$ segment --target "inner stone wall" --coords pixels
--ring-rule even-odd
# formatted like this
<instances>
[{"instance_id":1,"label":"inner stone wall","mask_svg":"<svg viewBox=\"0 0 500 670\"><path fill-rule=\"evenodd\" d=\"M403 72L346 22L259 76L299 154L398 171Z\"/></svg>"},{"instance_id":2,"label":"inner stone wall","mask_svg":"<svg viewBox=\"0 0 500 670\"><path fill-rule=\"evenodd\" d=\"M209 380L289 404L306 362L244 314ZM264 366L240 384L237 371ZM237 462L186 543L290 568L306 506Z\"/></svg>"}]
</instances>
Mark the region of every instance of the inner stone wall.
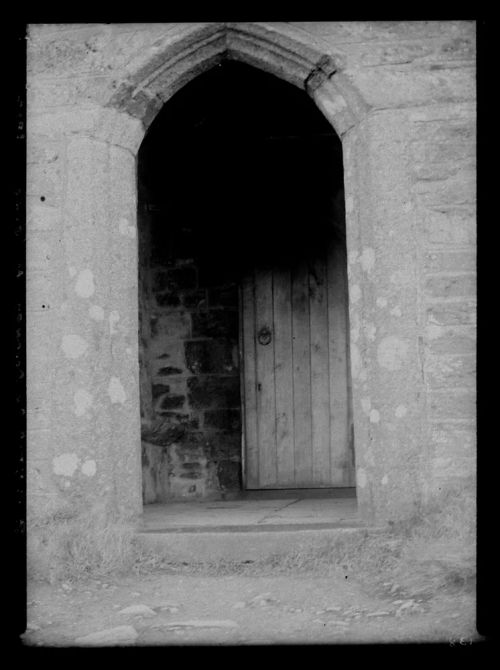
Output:
<instances>
[{"instance_id":1,"label":"inner stone wall","mask_svg":"<svg viewBox=\"0 0 500 670\"><path fill-rule=\"evenodd\" d=\"M236 282L225 282L196 263L190 256L194 243L189 244L189 233L184 232L182 245L175 237L165 212L151 204L143 204L139 218L140 246L144 247L141 258L141 349L142 386L141 400L143 499L145 503L160 502L172 498L221 497L239 491L241 484L241 443L240 380L238 342L238 288Z\"/></svg>"}]
</instances>

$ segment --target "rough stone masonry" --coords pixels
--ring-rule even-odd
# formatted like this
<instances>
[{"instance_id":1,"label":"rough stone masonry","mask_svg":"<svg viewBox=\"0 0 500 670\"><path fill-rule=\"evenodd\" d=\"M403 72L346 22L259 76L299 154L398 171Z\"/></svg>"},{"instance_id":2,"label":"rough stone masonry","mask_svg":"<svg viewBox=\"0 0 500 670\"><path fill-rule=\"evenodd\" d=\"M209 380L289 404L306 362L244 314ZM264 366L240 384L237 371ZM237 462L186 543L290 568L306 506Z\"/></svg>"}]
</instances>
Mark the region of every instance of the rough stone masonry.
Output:
<instances>
[{"instance_id":1,"label":"rough stone masonry","mask_svg":"<svg viewBox=\"0 0 500 670\"><path fill-rule=\"evenodd\" d=\"M357 495L361 515L368 522L390 520L410 514L431 495L454 481L475 478L475 24L467 21L370 21L362 22L151 24L31 24L28 37L27 296L28 514L39 519L68 510L90 513L100 508L134 520L142 510L137 207L136 160L145 131L165 103L190 80L225 59L241 60L306 90L338 134L343 144L349 295L350 340ZM157 294L168 303L168 282L180 282L186 290L191 269L178 267L155 277ZM187 392L201 399L208 389L180 389L167 400L159 383L153 397L164 411L175 412ZM186 347L185 366L204 365L204 337ZM164 386L173 387L178 362L164 359ZM220 355L221 365L235 365L230 344ZM237 393L232 387L227 412L238 412ZM164 324L160 315L152 327L160 334Z\"/></svg>"}]
</instances>

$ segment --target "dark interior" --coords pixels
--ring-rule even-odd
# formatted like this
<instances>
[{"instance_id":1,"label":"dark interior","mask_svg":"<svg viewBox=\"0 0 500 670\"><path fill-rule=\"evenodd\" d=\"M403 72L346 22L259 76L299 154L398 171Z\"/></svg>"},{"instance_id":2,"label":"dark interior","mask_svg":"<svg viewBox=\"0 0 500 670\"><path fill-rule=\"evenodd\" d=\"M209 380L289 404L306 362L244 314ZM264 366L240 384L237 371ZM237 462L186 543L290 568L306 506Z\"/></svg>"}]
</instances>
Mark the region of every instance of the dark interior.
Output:
<instances>
[{"instance_id":1,"label":"dark interior","mask_svg":"<svg viewBox=\"0 0 500 670\"><path fill-rule=\"evenodd\" d=\"M140 149L139 168L140 198L154 203L168 215L169 225L153 226L152 245L155 255L163 256L167 249L170 258L194 257L204 272L216 281L237 279L243 270L260 265L288 263L323 247L326 233L331 234L331 217L324 193L335 193L343 186L342 149L340 140L313 102L303 91L273 76L238 62L226 61L191 81L167 103L152 124Z\"/></svg>"}]
</instances>

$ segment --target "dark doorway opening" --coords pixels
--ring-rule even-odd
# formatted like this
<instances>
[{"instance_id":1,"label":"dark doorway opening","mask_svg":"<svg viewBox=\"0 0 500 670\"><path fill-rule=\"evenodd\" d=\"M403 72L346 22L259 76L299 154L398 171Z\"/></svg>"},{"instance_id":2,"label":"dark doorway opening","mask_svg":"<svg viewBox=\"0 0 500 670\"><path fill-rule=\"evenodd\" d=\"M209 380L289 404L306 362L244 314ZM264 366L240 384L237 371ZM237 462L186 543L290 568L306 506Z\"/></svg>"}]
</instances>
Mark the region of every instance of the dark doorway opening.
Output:
<instances>
[{"instance_id":1,"label":"dark doorway opening","mask_svg":"<svg viewBox=\"0 0 500 670\"><path fill-rule=\"evenodd\" d=\"M347 338L347 297L342 148L339 138L305 92L275 77L238 62L225 61L186 85L166 104L149 129L138 153L138 178L140 349L142 443L144 502L232 496L246 488L304 488L354 486Z\"/></svg>"}]
</instances>

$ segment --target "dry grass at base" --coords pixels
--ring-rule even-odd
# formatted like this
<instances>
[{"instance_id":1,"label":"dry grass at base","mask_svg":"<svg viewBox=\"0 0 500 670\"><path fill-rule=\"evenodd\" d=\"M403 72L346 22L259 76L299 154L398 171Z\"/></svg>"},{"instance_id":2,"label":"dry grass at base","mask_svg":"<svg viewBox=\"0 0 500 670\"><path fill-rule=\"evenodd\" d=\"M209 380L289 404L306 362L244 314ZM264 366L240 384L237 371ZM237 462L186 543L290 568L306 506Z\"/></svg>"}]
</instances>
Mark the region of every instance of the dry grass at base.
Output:
<instances>
[{"instance_id":1,"label":"dry grass at base","mask_svg":"<svg viewBox=\"0 0 500 670\"><path fill-rule=\"evenodd\" d=\"M365 532L344 536L322 547L276 555L252 562L242 563L220 560L211 562L182 564L172 562L167 556L141 546L133 527L103 513L90 516L56 515L33 527L29 559L30 575L36 579L78 581L93 577L105 577L166 571L172 574L184 573L217 576L233 574L253 576L303 574L327 576L334 574L362 582L375 589L385 582L398 583L402 589L425 593L441 588L470 586L475 575L475 496L472 488L461 485L439 494L410 519L390 525L386 532Z\"/></svg>"},{"instance_id":2,"label":"dry grass at base","mask_svg":"<svg viewBox=\"0 0 500 670\"><path fill-rule=\"evenodd\" d=\"M29 578L46 580L52 583L64 580L69 581L78 581L93 577L100 577L125 574L133 569L136 559L134 550L135 530L131 524L100 512L90 515L76 515L71 512L64 512L44 518L28 525L28 554L27 569Z\"/></svg>"},{"instance_id":3,"label":"dry grass at base","mask_svg":"<svg viewBox=\"0 0 500 670\"><path fill-rule=\"evenodd\" d=\"M393 525L392 532L401 542L400 558L393 574L393 580L415 593L431 593L438 589L473 588L475 583L476 565L476 495L475 480L469 479L448 486L444 489L436 492L420 512L413 517Z\"/></svg>"},{"instance_id":4,"label":"dry grass at base","mask_svg":"<svg viewBox=\"0 0 500 670\"><path fill-rule=\"evenodd\" d=\"M360 573L361 569L378 572L384 569L390 570L397 562L397 542L387 533L365 531L329 541L323 545L299 550L273 554L259 559L239 562L230 560L219 559L212 561L192 561L183 563L171 561L166 554L161 555L150 549L143 549L134 566L134 570L139 574L144 574L152 570L162 570L172 574L178 573L214 576L242 575L251 576L263 576L303 574L319 576L325 576L335 573L350 576Z\"/></svg>"}]
</instances>

